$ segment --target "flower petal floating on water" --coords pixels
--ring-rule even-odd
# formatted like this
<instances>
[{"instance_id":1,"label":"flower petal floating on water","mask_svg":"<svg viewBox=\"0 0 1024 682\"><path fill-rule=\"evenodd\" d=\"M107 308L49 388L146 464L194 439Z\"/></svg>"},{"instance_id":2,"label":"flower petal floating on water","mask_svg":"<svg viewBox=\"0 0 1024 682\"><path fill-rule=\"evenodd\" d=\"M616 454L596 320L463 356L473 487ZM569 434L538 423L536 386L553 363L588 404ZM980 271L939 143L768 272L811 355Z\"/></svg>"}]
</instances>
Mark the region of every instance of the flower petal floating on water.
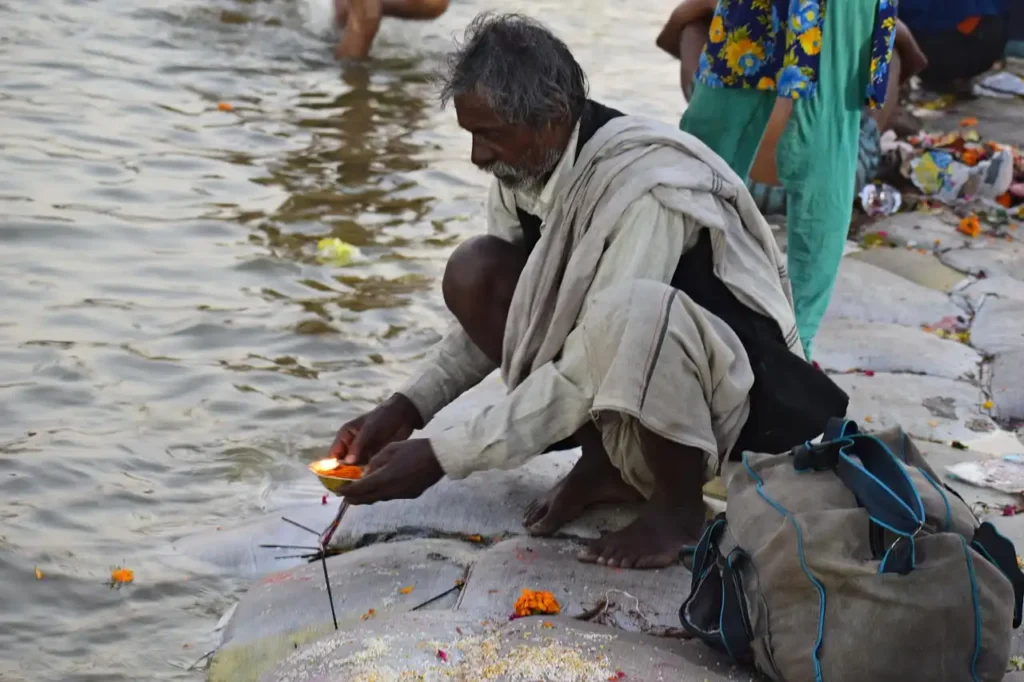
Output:
<instances>
[{"instance_id":1,"label":"flower petal floating on water","mask_svg":"<svg viewBox=\"0 0 1024 682\"><path fill-rule=\"evenodd\" d=\"M345 242L338 238L324 238L319 241L317 245L317 256L323 261L338 266L344 266L349 264L361 255L358 249L354 246Z\"/></svg>"},{"instance_id":2,"label":"flower petal floating on water","mask_svg":"<svg viewBox=\"0 0 1024 682\"><path fill-rule=\"evenodd\" d=\"M36 567L34 571L35 577L37 580L41 580L46 576L40 568Z\"/></svg>"},{"instance_id":3,"label":"flower petal floating on water","mask_svg":"<svg viewBox=\"0 0 1024 682\"><path fill-rule=\"evenodd\" d=\"M556 615L560 613L561 609L560 605L551 592L523 589L521 595L516 601L514 607L514 617L524 617L536 615Z\"/></svg>"},{"instance_id":4,"label":"flower petal floating on water","mask_svg":"<svg viewBox=\"0 0 1024 682\"><path fill-rule=\"evenodd\" d=\"M367 612L360 616L360 620L364 621L374 617L376 613L376 609L370 608Z\"/></svg>"},{"instance_id":5,"label":"flower petal floating on water","mask_svg":"<svg viewBox=\"0 0 1024 682\"><path fill-rule=\"evenodd\" d=\"M974 117L964 117L960 122L960 127L972 127L977 125L978 119Z\"/></svg>"},{"instance_id":6,"label":"flower petal floating on water","mask_svg":"<svg viewBox=\"0 0 1024 682\"><path fill-rule=\"evenodd\" d=\"M399 592L404 595L410 594L416 588L413 586L407 586L400 589Z\"/></svg>"},{"instance_id":7,"label":"flower petal floating on water","mask_svg":"<svg viewBox=\"0 0 1024 682\"><path fill-rule=\"evenodd\" d=\"M229 112L233 110L233 106L227 102L219 102L218 105L218 109L223 112Z\"/></svg>"},{"instance_id":8,"label":"flower petal floating on water","mask_svg":"<svg viewBox=\"0 0 1024 682\"><path fill-rule=\"evenodd\" d=\"M134 579L134 572L130 569L118 567L111 570L111 584L116 585L132 583Z\"/></svg>"},{"instance_id":9,"label":"flower petal floating on water","mask_svg":"<svg viewBox=\"0 0 1024 682\"><path fill-rule=\"evenodd\" d=\"M987 410L989 410L993 408L994 404L992 400L987 400L983 403L982 407Z\"/></svg>"},{"instance_id":10,"label":"flower petal floating on water","mask_svg":"<svg viewBox=\"0 0 1024 682\"><path fill-rule=\"evenodd\" d=\"M447 663L449 659L448 653L443 650L438 649L437 653L437 657L443 662Z\"/></svg>"}]
</instances>

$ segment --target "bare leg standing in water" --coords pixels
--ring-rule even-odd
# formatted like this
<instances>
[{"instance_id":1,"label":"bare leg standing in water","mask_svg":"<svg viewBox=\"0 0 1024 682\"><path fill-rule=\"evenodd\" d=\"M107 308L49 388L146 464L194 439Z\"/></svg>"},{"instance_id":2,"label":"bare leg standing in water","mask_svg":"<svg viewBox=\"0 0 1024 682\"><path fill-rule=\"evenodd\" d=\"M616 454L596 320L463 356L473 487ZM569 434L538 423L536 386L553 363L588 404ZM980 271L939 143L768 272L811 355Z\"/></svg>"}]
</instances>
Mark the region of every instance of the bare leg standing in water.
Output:
<instances>
[{"instance_id":1,"label":"bare leg standing in water","mask_svg":"<svg viewBox=\"0 0 1024 682\"><path fill-rule=\"evenodd\" d=\"M334 54L339 58L363 58L367 56L380 26L381 18L385 16L410 20L430 20L440 16L448 9L448 0L334 0L337 22L343 32Z\"/></svg>"}]
</instances>

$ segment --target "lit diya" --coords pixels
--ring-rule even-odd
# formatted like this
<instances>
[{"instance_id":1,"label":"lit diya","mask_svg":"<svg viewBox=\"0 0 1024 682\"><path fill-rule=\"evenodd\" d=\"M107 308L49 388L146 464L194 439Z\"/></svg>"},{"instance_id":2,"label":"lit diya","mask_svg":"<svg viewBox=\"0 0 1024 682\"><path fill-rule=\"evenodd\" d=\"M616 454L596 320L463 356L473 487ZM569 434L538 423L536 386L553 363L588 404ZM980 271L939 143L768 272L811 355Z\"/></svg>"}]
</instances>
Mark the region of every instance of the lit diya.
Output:
<instances>
[{"instance_id":1,"label":"lit diya","mask_svg":"<svg viewBox=\"0 0 1024 682\"><path fill-rule=\"evenodd\" d=\"M363 474L362 466L347 465L335 458L326 458L311 463L308 468L317 476L324 487L334 494L340 495L343 487L353 481L361 479Z\"/></svg>"}]
</instances>

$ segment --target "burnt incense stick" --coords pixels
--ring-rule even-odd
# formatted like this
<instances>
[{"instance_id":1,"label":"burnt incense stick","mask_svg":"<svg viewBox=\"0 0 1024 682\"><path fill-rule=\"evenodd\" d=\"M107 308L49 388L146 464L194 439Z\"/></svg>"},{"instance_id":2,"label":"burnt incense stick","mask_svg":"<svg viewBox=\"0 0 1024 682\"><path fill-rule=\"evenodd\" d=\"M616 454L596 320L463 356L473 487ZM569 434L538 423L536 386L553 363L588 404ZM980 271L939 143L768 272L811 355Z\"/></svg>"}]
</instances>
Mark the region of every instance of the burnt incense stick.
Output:
<instances>
[{"instance_id":1,"label":"burnt incense stick","mask_svg":"<svg viewBox=\"0 0 1024 682\"><path fill-rule=\"evenodd\" d=\"M449 595L462 589L463 583L460 581L451 588L410 609L412 611L416 611L437 601Z\"/></svg>"},{"instance_id":2,"label":"burnt incense stick","mask_svg":"<svg viewBox=\"0 0 1024 682\"><path fill-rule=\"evenodd\" d=\"M295 526L308 532L319 537L320 533L310 528L292 520L285 517L281 517L283 521Z\"/></svg>"},{"instance_id":3,"label":"burnt incense stick","mask_svg":"<svg viewBox=\"0 0 1024 682\"><path fill-rule=\"evenodd\" d=\"M322 552L320 558L322 565L329 602L331 610L334 628L337 632L338 626L329 576L326 564L326 555Z\"/></svg>"}]
</instances>

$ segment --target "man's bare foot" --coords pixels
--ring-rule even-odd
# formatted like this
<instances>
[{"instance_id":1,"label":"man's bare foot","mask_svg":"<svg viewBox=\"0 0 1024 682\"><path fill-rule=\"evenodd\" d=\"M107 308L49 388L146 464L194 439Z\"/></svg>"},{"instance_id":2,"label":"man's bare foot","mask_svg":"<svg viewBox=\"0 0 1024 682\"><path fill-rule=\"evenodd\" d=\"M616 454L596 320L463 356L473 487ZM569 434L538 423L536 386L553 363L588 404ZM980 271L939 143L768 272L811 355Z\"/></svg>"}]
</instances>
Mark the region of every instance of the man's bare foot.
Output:
<instances>
[{"instance_id":1,"label":"man's bare foot","mask_svg":"<svg viewBox=\"0 0 1024 682\"><path fill-rule=\"evenodd\" d=\"M680 553L685 545L695 543L699 540L705 519L703 501L699 500L693 504L682 506L660 503L652 499L642 509L637 519L623 529L609 534L593 542L579 556L580 560L587 563L595 563L615 568L656 569L678 563Z\"/></svg>"},{"instance_id":2,"label":"man's bare foot","mask_svg":"<svg viewBox=\"0 0 1024 682\"><path fill-rule=\"evenodd\" d=\"M571 471L547 493L530 504L524 516L524 524L532 536L550 536L565 524L581 515L587 508L595 504L633 502L641 500L642 495L622 480L620 473L611 463L603 449L595 452L584 446L584 452Z\"/></svg>"}]
</instances>

